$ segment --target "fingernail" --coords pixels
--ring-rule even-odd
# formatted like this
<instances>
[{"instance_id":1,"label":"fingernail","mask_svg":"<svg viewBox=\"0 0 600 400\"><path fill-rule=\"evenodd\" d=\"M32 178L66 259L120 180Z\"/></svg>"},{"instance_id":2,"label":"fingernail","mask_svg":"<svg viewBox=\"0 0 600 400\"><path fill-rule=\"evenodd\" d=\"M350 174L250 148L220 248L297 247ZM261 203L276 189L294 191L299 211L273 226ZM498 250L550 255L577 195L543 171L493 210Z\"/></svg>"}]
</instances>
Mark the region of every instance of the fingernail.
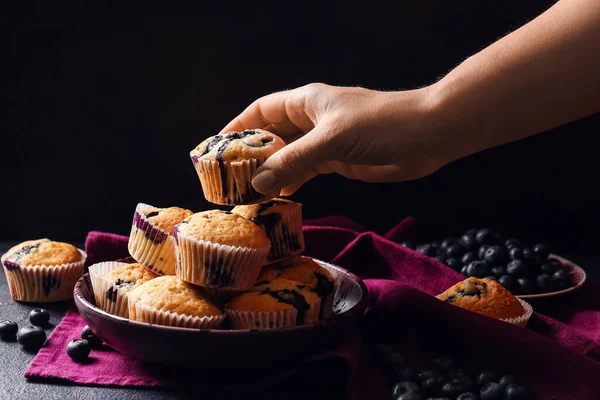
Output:
<instances>
[{"instance_id":1,"label":"fingernail","mask_svg":"<svg viewBox=\"0 0 600 400\"><path fill-rule=\"evenodd\" d=\"M259 192L266 193L275 189L276 179L275 175L272 170L266 170L262 171L253 178L252 183L253 187Z\"/></svg>"}]
</instances>

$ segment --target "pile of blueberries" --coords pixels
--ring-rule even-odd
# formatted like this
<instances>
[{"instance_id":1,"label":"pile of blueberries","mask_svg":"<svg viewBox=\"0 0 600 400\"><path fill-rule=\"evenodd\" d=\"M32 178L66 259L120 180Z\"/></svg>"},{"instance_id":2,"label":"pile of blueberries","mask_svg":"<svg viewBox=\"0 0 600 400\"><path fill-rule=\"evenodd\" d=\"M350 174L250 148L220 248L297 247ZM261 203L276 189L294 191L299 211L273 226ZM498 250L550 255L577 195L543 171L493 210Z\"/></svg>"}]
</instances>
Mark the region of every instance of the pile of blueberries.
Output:
<instances>
[{"instance_id":1,"label":"pile of blueberries","mask_svg":"<svg viewBox=\"0 0 600 400\"><path fill-rule=\"evenodd\" d=\"M45 344L47 339L45 331L43 328L48 326L50 318L50 314L47 310L40 308L36 308L30 312L28 318L31 325L25 326L19 329L18 325L15 321L4 320L0 321L0 339L8 341L12 341L16 340L24 349L32 351L37 351ZM85 326L82 331L80 339L71 340L66 347L67 354L76 362L84 362L88 357L92 348L98 348L102 345L102 341L92 332L88 326Z\"/></svg>"},{"instance_id":2,"label":"pile of blueberries","mask_svg":"<svg viewBox=\"0 0 600 400\"><path fill-rule=\"evenodd\" d=\"M402 244L442 262L451 268L469 277L488 278L497 281L512 293L516 295L525 295L558 291L569 288L572 284L568 272L558 259L549 259L550 251L548 245L542 243L536 244L532 247L522 245L520 239L510 238L504 241L500 234L489 229L470 229L459 238L449 238L431 243L415 246L408 241Z\"/></svg>"},{"instance_id":3,"label":"pile of blueberries","mask_svg":"<svg viewBox=\"0 0 600 400\"><path fill-rule=\"evenodd\" d=\"M419 371L415 371L405 364L404 359L401 354L395 351L393 345L378 345L378 353L383 359L395 382L392 391L392 400L514 400L529 400L533 398L529 390L524 386L518 384L512 375L501 375L489 370L480 371L475 380L471 379L465 371L458 366L454 359L446 355L433 359L429 368ZM557 400L554 396L546 400Z\"/></svg>"}]
</instances>

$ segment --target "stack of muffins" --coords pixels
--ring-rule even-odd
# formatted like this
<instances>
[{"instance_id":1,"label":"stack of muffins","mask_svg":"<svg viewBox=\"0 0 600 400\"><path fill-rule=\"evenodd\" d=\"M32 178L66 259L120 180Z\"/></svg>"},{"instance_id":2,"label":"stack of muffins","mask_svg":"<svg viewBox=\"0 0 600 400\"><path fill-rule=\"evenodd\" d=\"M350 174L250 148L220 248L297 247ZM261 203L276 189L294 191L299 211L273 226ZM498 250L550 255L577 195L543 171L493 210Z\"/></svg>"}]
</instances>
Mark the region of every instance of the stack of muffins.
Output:
<instances>
[{"instance_id":1,"label":"stack of muffins","mask_svg":"<svg viewBox=\"0 0 600 400\"><path fill-rule=\"evenodd\" d=\"M134 214L128 249L137 263L104 262L90 266L91 280L97 305L107 312L137 321L165 325L206 329L225 327L224 320L233 329L266 329L292 327L318 321L331 316L335 286L331 273L310 258L301 255L304 249L301 205L288 200L266 196L255 191L251 184L252 176L268 157L285 145L282 139L269 132L257 129L216 135L204 141L191 152L191 158L199 176L206 199L214 204L235 206L231 211L211 210L197 213L177 207L159 208L139 203Z\"/></svg>"}]
</instances>

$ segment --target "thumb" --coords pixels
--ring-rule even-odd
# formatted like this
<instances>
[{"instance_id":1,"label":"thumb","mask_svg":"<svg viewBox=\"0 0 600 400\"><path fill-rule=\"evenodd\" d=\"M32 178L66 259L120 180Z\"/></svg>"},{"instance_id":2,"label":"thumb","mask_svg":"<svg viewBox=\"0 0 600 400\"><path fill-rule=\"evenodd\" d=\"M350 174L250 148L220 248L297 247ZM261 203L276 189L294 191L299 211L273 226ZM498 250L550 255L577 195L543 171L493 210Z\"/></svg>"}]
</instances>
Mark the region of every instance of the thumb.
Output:
<instances>
[{"instance_id":1,"label":"thumb","mask_svg":"<svg viewBox=\"0 0 600 400\"><path fill-rule=\"evenodd\" d=\"M322 133L320 128L316 127L311 131L297 140L287 145L270 156L265 162L257 171L252 181L253 188L261 193L266 194L273 193L285 187L301 181L306 181L315 175L317 165L332 159L334 153L323 139L328 136Z\"/></svg>"}]
</instances>

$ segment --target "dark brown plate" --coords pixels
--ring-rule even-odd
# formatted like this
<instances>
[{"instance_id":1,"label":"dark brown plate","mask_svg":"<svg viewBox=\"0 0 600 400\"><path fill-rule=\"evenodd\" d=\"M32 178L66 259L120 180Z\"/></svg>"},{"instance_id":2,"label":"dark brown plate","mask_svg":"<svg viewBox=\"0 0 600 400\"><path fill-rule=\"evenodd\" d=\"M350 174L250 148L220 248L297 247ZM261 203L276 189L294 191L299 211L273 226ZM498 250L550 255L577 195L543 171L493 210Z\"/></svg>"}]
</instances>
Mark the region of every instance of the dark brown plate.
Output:
<instances>
[{"instance_id":1,"label":"dark brown plate","mask_svg":"<svg viewBox=\"0 0 600 400\"><path fill-rule=\"evenodd\" d=\"M267 367L281 360L288 360L312 354L339 340L364 312L367 302L367 289L363 282L355 275L341 268L321 261L315 260L331 272L336 282L336 291L334 303L334 316L329 320L307 325L284 329L258 331L242 330L202 330L155 325L130 320L110 314L96 307L89 275L84 275L77 283L74 289L74 299L79 312L94 333L110 346L128 356L146 361L179 366L217 368Z\"/></svg>"},{"instance_id":2,"label":"dark brown plate","mask_svg":"<svg viewBox=\"0 0 600 400\"><path fill-rule=\"evenodd\" d=\"M553 258L559 260L563 265L569 274L573 286L563 290L545 293L529 295L522 295L516 296L523 299L537 299L544 298L553 297L569 293L574 291L578 289L585 283L586 279L586 274L584 270L578 265L565 258L561 257L557 255L551 254L549 258Z\"/></svg>"}]
</instances>

